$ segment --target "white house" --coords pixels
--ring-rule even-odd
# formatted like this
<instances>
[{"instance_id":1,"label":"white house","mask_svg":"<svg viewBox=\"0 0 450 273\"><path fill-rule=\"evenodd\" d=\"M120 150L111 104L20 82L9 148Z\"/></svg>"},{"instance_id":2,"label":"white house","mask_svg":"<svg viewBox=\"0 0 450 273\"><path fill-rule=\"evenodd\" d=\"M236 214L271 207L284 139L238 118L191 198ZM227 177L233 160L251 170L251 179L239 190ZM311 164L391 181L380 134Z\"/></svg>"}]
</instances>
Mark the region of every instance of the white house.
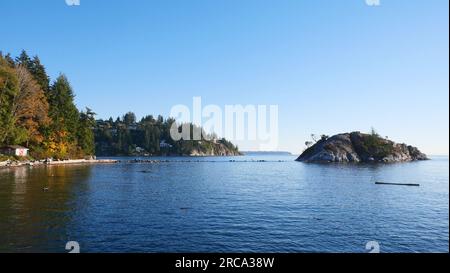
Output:
<instances>
[{"instance_id":1,"label":"white house","mask_svg":"<svg viewBox=\"0 0 450 273\"><path fill-rule=\"evenodd\" d=\"M145 149L141 147L136 147L135 150L138 154L139 153L145 152Z\"/></svg>"},{"instance_id":2,"label":"white house","mask_svg":"<svg viewBox=\"0 0 450 273\"><path fill-rule=\"evenodd\" d=\"M18 145L9 145L11 146L7 146L0 148L0 153L7 155L16 156L28 156L29 149Z\"/></svg>"},{"instance_id":3,"label":"white house","mask_svg":"<svg viewBox=\"0 0 450 273\"><path fill-rule=\"evenodd\" d=\"M172 148L172 145L165 142L167 141L163 140L160 142L160 148Z\"/></svg>"}]
</instances>

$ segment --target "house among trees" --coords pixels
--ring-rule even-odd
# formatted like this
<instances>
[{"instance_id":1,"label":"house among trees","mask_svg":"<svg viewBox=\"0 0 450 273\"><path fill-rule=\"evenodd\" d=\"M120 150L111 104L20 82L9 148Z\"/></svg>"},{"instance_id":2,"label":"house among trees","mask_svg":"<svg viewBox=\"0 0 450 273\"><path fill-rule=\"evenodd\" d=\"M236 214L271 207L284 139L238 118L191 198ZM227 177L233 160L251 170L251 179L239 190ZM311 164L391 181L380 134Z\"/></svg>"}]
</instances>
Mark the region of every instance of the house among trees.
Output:
<instances>
[{"instance_id":1,"label":"house among trees","mask_svg":"<svg viewBox=\"0 0 450 273\"><path fill-rule=\"evenodd\" d=\"M171 148L174 147L170 144L165 142L167 141L163 140L160 142L160 148Z\"/></svg>"},{"instance_id":2,"label":"house among trees","mask_svg":"<svg viewBox=\"0 0 450 273\"><path fill-rule=\"evenodd\" d=\"M7 146L0 148L0 153L5 155L16 156L22 156L20 157L28 156L29 149L18 145L9 145L11 146Z\"/></svg>"},{"instance_id":3,"label":"house among trees","mask_svg":"<svg viewBox=\"0 0 450 273\"><path fill-rule=\"evenodd\" d=\"M141 147L139 147L139 146L135 148L135 150L137 153L141 153L145 152L145 149Z\"/></svg>"}]
</instances>

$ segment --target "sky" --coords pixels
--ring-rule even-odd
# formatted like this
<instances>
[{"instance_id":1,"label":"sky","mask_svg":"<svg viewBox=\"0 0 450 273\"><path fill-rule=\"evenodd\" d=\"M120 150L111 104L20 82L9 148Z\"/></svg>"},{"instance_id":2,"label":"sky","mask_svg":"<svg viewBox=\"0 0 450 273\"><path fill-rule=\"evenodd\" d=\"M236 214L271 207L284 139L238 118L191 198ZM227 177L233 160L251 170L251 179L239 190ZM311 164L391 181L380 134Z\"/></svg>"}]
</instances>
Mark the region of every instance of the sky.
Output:
<instances>
[{"instance_id":1,"label":"sky","mask_svg":"<svg viewBox=\"0 0 450 273\"><path fill-rule=\"evenodd\" d=\"M0 50L17 56L23 48L31 55L38 55L53 80L62 72L67 75L76 94L76 103L79 108L90 107L102 118L121 116L128 111L134 111L138 118L148 114L168 116L173 105L182 104L192 107L193 96L200 96L204 105L278 105L279 117L279 149L299 154L312 133L329 135L352 131L368 132L373 127L383 136L419 147L424 153L449 155L449 2L445 0L380 0L380 6L368 6L365 0L158 0L81 0L79 6L68 6L64 0L1 0L0 7L2 29L0 39ZM241 150L252 149L244 146Z\"/></svg>"}]
</instances>

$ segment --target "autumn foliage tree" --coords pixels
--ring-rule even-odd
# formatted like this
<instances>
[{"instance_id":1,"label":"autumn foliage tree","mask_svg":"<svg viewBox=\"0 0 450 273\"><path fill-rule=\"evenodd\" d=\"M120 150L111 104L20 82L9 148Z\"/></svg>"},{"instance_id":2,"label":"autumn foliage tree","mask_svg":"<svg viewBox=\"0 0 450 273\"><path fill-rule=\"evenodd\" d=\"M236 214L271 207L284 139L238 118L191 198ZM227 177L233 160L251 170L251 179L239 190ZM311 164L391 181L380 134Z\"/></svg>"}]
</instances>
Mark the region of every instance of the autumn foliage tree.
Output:
<instances>
[{"instance_id":1,"label":"autumn foliage tree","mask_svg":"<svg viewBox=\"0 0 450 273\"><path fill-rule=\"evenodd\" d=\"M13 101L12 113L16 129L23 138L17 138L12 142L21 143L26 143L26 146L34 145L40 145L44 139L43 131L45 127L49 125L51 120L48 116L49 106L44 92L41 87L26 68L20 65L15 68L18 79L18 91Z\"/></svg>"}]
</instances>

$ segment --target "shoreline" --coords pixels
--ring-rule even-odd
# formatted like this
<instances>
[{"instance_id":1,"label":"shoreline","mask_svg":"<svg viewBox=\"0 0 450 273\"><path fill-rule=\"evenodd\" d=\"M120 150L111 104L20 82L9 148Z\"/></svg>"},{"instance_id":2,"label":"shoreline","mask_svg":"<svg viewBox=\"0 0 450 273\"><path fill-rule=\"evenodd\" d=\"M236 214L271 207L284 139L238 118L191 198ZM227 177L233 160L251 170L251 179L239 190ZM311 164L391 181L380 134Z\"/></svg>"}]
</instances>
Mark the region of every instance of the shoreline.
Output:
<instances>
[{"instance_id":1,"label":"shoreline","mask_svg":"<svg viewBox=\"0 0 450 273\"><path fill-rule=\"evenodd\" d=\"M107 154L109 155L95 155L98 157L123 157L127 158L134 157L150 158L165 157L230 157L245 156L245 154L243 153L223 154L174 154L168 153L170 154L166 154L154 155L156 154L151 155L139 154L124 155L120 154L114 155Z\"/></svg>"},{"instance_id":2,"label":"shoreline","mask_svg":"<svg viewBox=\"0 0 450 273\"><path fill-rule=\"evenodd\" d=\"M9 168L29 166L31 167L34 166L47 166L81 164L115 164L119 162L119 160L109 159L72 159L72 160L50 161L46 161L42 160L38 161L22 161L24 162L16 161L10 161L12 162L6 161L0 162L0 168Z\"/></svg>"},{"instance_id":3,"label":"shoreline","mask_svg":"<svg viewBox=\"0 0 450 273\"><path fill-rule=\"evenodd\" d=\"M62 165L85 164L115 164L121 161L117 159L70 159L68 160L57 160L53 161L39 160L31 161L33 160L20 161L16 160L0 161L0 169L20 167L30 166L28 167L37 166L49 166ZM238 155L173 155L151 156L142 156L138 155L132 156L110 156L113 157L125 157L134 158L139 157L143 158L166 157L191 157L195 158L210 157L226 157L243 156L243 154ZM156 160L147 160L150 161L158 161Z\"/></svg>"}]
</instances>

